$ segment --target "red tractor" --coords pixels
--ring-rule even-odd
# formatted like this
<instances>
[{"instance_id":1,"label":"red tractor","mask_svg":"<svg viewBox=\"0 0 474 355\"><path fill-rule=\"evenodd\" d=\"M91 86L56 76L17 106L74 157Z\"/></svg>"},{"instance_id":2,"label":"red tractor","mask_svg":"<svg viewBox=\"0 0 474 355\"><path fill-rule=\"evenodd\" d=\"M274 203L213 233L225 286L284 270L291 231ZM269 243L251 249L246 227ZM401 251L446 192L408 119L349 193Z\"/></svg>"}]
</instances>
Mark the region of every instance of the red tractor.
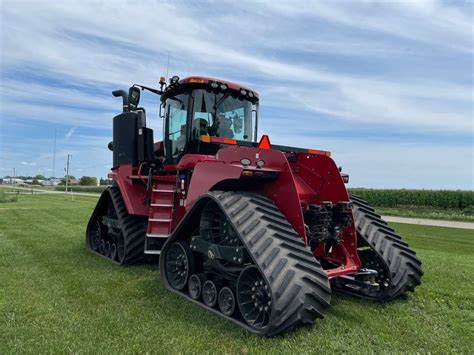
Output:
<instances>
[{"instance_id":1,"label":"red tractor","mask_svg":"<svg viewBox=\"0 0 474 355\"><path fill-rule=\"evenodd\" d=\"M257 141L259 96L255 91L237 84L205 77L191 77L181 80L175 76L167 83L162 77L159 90L135 84L128 92L121 90L112 93L123 98L123 112L113 118L113 141L108 146L113 152L113 167L109 177L115 182L101 196L87 226L86 239L89 250L120 265L128 265L159 256L161 280L169 290L204 308L236 323L254 333L270 336L284 332L300 324L312 324L316 318L322 318L330 303L332 289L375 301L390 300L416 288L421 282L421 263L415 254L401 238L366 202L355 196L350 196L345 187L348 177L337 166L328 151L273 145L265 134ZM163 142L154 143L152 130L146 127L145 109L138 106L142 89L161 95L160 114L164 122Z\"/></svg>"}]
</instances>

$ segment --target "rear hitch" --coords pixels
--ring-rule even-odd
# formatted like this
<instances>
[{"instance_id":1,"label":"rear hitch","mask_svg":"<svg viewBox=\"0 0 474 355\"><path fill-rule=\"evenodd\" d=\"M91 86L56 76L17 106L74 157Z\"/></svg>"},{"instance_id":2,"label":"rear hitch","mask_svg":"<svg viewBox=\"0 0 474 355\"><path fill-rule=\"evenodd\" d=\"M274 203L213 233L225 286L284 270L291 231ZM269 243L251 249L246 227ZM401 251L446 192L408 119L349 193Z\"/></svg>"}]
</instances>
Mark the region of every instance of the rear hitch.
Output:
<instances>
[{"instance_id":1,"label":"rear hitch","mask_svg":"<svg viewBox=\"0 0 474 355\"><path fill-rule=\"evenodd\" d=\"M354 274L341 276L333 279L331 282L339 287L345 288L355 293L362 293L363 295L370 296L373 292L377 292L379 289L379 285L376 280L378 273L376 270L368 269L365 268Z\"/></svg>"}]
</instances>

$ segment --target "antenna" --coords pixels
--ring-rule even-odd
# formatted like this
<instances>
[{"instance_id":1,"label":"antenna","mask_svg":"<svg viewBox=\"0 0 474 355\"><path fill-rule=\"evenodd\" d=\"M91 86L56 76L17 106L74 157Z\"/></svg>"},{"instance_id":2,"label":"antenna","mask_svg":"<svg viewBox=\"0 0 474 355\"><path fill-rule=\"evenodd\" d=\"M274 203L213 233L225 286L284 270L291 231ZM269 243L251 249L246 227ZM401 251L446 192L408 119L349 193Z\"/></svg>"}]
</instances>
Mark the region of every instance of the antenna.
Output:
<instances>
[{"instance_id":1,"label":"antenna","mask_svg":"<svg viewBox=\"0 0 474 355\"><path fill-rule=\"evenodd\" d=\"M168 79L169 70L170 56L170 50L168 53L167 67L166 72L166 82Z\"/></svg>"}]
</instances>

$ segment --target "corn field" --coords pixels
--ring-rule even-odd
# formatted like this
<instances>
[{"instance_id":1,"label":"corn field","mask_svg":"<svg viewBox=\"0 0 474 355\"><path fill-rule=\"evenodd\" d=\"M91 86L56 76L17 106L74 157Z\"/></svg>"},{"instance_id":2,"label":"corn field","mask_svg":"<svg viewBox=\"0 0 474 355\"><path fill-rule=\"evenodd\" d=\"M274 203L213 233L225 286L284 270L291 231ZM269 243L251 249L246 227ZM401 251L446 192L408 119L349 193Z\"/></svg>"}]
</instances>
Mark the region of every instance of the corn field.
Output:
<instances>
[{"instance_id":1,"label":"corn field","mask_svg":"<svg viewBox=\"0 0 474 355\"><path fill-rule=\"evenodd\" d=\"M474 208L474 191L452 190L418 190L396 189L375 189L353 188L348 192L367 201L373 206L382 207L418 206L447 209L458 209L462 210L466 209L470 210Z\"/></svg>"}]
</instances>

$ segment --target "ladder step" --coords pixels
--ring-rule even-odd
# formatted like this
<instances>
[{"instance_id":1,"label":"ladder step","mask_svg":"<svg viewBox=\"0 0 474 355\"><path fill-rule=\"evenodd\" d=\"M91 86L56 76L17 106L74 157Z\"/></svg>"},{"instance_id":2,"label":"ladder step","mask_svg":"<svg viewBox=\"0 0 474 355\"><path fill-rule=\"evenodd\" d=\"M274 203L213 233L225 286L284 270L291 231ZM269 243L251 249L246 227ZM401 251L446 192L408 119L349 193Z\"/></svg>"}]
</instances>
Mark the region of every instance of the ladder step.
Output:
<instances>
[{"instance_id":1,"label":"ladder step","mask_svg":"<svg viewBox=\"0 0 474 355\"><path fill-rule=\"evenodd\" d=\"M172 219L151 219L150 217L149 221L154 222L172 222Z\"/></svg>"},{"instance_id":2,"label":"ladder step","mask_svg":"<svg viewBox=\"0 0 474 355\"><path fill-rule=\"evenodd\" d=\"M159 250L145 250L144 253L145 254L159 255L162 252Z\"/></svg>"},{"instance_id":3,"label":"ladder step","mask_svg":"<svg viewBox=\"0 0 474 355\"><path fill-rule=\"evenodd\" d=\"M175 193L176 191L176 189L169 189L171 190L163 189L154 189L151 191L155 192L168 193Z\"/></svg>"},{"instance_id":4,"label":"ladder step","mask_svg":"<svg viewBox=\"0 0 474 355\"><path fill-rule=\"evenodd\" d=\"M151 203L150 206L155 207L172 207L175 205L171 204L163 204L155 203Z\"/></svg>"},{"instance_id":5,"label":"ladder step","mask_svg":"<svg viewBox=\"0 0 474 355\"><path fill-rule=\"evenodd\" d=\"M167 234L147 234L147 237L152 238L165 238L165 239L169 237L169 235Z\"/></svg>"}]
</instances>

